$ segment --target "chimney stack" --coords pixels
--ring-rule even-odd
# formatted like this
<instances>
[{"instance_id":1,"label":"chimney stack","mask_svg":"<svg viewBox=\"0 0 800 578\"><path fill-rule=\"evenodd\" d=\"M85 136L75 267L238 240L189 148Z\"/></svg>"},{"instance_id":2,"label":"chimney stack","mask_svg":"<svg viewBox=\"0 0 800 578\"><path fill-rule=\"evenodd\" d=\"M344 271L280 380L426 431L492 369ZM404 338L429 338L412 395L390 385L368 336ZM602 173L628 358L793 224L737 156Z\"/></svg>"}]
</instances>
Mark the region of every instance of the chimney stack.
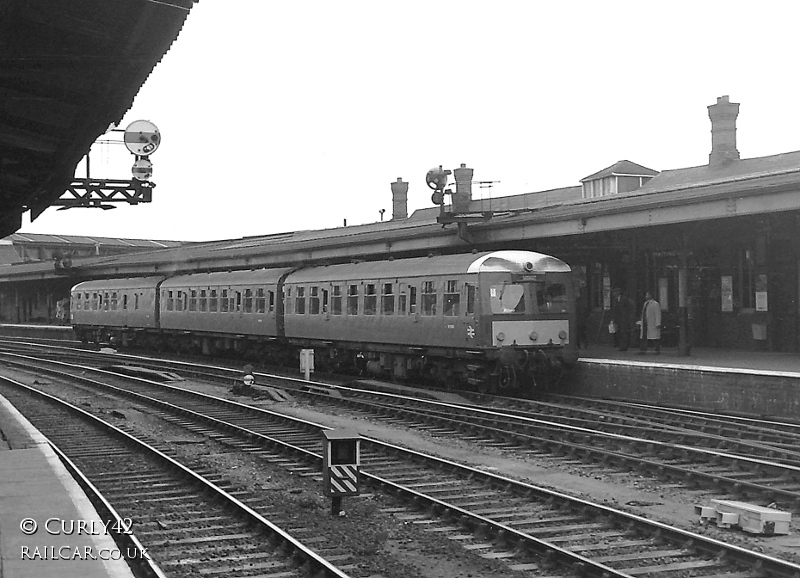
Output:
<instances>
[{"instance_id":1,"label":"chimney stack","mask_svg":"<svg viewBox=\"0 0 800 578\"><path fill-rule=\"evenodd\" d=\"M456 191L452 197L453 212L458 213L465 213L469 212L470 204L472 200L472 192L471 188L474 169L466 167L466 164L462 163L461 166L453 171L456 184Z\"/></svg>"},{"instance_id":2,"label":"chimney stack","mask_svg":"<svg viewBox=\"0 0 800 578\"><path fill-rule=\"evenodd\" d=\"M739 111L739 104L729 102L729 95L717 97L717 103L708 107L708 112L712 125L712 150L709 156L709 166L713 168L720 167L740 159L739 152L736 147L736 121Z\"/></svg>"},{"instance_id":3,"label":"chimney stack","mask_svg":"<svg viewBox=\"0 0 800 578\"><path fill-rule=\"evenodd\" d=\"M408 218L407 205L407 195L409 184L408 182L404 182L401 177L398 177L397 181L391 183L393 209L392 220L406 219Z\"/></svg>"}]
</instances>

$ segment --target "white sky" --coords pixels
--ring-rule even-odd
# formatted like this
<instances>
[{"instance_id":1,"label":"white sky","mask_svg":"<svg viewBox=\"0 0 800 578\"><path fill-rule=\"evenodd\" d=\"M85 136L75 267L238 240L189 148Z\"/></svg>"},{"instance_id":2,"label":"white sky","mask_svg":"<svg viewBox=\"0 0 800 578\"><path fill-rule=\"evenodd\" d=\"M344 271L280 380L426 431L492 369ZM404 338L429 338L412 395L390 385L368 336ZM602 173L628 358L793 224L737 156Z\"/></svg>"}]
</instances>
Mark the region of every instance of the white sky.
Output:
<instances>
[{"instance_id":1,"label":"white sky","mask_svg":"<svg viewBox=\"0 0 800 578\"><path fill-rule=\"evenodd\" d=\"M711 141L707 108L722 94L741 104L736 133L742 159L800 150L799 2L793 1L537 1L407 0L402 2L219 0L202 0L192 9L181 34L142 88L121 127L141 118L153 121L161 130L162 144L153 156L155 190L152 204L104 210L48 210L32 223L25 221L21 232L197 241L234 238L300 230L362 224L392 218L390 183L400 177L409 182L409 211L432 205L424 174L438 164L451 169L463 163L475 169L474 180L501 181L491 190L474 188L473 198L487 198L578 185L580 179L625 158L658 171L707 164ZM122 145L95 144L91 157L92 177L129 178L133 158Z\"/></svg>"}]
</instances>

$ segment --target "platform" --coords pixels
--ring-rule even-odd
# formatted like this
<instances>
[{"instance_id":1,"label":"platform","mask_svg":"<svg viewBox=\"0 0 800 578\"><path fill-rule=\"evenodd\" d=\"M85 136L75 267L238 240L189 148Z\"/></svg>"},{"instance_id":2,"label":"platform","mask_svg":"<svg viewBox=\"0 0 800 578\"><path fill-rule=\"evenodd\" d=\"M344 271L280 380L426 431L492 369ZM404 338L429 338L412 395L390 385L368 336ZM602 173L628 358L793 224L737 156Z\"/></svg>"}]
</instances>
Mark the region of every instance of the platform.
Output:
<instances>
[{"instance_id":1,"label":"platform","mask_svg":"<svg viewBox=\"0 0 800 578\"><path fill-rule=\"evenodd\" d=\"M0 578L41 578L55 576L62 578L134 578L125 561L109 559L121 554L112 538L102 532L103 527L98 514L83 491L67 471L44 437L4 398L0 396L0 515ZM82 520L99 531L97 535L77 531ZM35 533L24 533L23 528L30 529L33 524L32 519L38 527Z\"/></svg>"},{"instance_id":2,"label":"platform","mask_svg":"<svg viewBox=\"0 0 800 578\"><path fill-rule=\"evenodd\" d=\"M19 337L64 340L72 341L76 340L74 332L70 325L47 325L25 324L0 324L0 336Z\"/></svg>"},{"instance_id":3,"label":"platform","mask_svg":"<svg viewBox=\"0 0 800 578\"><path fill-rule=\"evenodd\" d=\"M706 411L721 411L757 417L773 416L780 419L799 420L800 412L800 353L759 352L709 348L693 348L690 356L679 356L676 348L662 348L660 355L651 350L642 355L637 348L623 352L608 346L594 346L581 351L577 366L558 386L560 393L676 406Z\"/></svg>"},{"instance_id":4,"label":"platform","mask_svg":"<svg viewBox=\"0 0 800 578\"><path fill-rule=\"evenodd\" d=\"M800 353L759 352L716 348L692 348L690 356L679 356L677 348L662 348L661 354L655 354L651 348L646 354L640 354L639 350L632 348L624 352L612 347L604 346L594 346L580 350L580 360L609 360L639 363L676 365L713 370L724 370L728 369L761 372L771 372L795 374L800 378Z\"/></svg>"}]
</instances>

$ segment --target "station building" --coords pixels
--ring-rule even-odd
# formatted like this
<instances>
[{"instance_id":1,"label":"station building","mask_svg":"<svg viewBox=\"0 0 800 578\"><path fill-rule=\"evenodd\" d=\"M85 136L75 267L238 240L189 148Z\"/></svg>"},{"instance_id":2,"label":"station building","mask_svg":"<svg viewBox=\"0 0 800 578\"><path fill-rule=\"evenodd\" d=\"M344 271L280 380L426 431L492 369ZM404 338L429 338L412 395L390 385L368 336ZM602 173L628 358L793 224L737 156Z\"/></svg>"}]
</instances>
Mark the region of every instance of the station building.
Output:
<instances>
[{"instance_id":1,"label":"station building","mask_svg":"<svg viewBox=\"0 0 800 578\"><path fill-rule=\"evenodd\" d=\"M408 182L391 182L393 218L387 222L162 248L156 251L101 257L76 257L68 268L42 262L0 266L0 314L6 322L48 321L50 305L65 297L73 284L91 278L152 275L343 262L355 259L400 258L430 254L505 249L533 250L560 257L573 267L578 298L589 343L610 343L611 290L618 286L641 308L646 290L652 292L663 310L664 346L678 346L685 355L694 347L796 352L800 344L800 151L741 160L736 143L736 121L740 107L725 95L708 107L712 138L708 163L700 166L658 171L625 159L579 180L575 186L488 200L473 200L471 186L473 170L464 165L454 170L456 185L449 204L422 209L408 215L406 204ZM38 291L36 301L20 315L19 296Z\"/></svg>"}]
</instances>

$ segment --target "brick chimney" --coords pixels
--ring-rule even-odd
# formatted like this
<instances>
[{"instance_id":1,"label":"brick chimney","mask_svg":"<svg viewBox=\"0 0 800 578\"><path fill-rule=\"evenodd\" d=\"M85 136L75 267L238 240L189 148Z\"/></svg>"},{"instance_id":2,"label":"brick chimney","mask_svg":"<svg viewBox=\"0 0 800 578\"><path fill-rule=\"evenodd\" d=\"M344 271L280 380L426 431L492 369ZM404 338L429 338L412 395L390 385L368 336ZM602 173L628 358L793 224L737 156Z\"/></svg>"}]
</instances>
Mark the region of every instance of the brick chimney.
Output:
<instances>
[{"instance_id":1,"label":"brick chimney","mask_svg":"<svg viewBox=\"0 0 800 578\"><path fill-rule=\"evenodd\" d=\"M462 163L461 166L453 171L456 184L456 190L452 197L452 204L454 213L464 213L469 212L469 207L472 200L472 192L471 188L474 169L466 167L466 164Z\"/></svg>"},{"instance_id":2,"label":"brick chimney","mask_svg":"<svg viewBox=\"0 0 800 578\"><path fill-rule=\"evenodd\" d=\"M398 177L397 181L391 183L393 209L392 220L406 219L408 218L407 207L407 195L409 184L408 182L404 182L401 177Z\"/></svg>"},{"instance_id":3,"label":"brick chimney","mask_svg":"<svg viewBox=\"0 0 800 578\"><path fill-rule=\"evenodd\" d=\"M739 111L739 104L729 102L729 95L717 97L717 103L707 107L712 126L712 150L709 156L709 167L720 167L740 159L739 152L736 147L736 121Z\"/></svg>"}]
</instances>

